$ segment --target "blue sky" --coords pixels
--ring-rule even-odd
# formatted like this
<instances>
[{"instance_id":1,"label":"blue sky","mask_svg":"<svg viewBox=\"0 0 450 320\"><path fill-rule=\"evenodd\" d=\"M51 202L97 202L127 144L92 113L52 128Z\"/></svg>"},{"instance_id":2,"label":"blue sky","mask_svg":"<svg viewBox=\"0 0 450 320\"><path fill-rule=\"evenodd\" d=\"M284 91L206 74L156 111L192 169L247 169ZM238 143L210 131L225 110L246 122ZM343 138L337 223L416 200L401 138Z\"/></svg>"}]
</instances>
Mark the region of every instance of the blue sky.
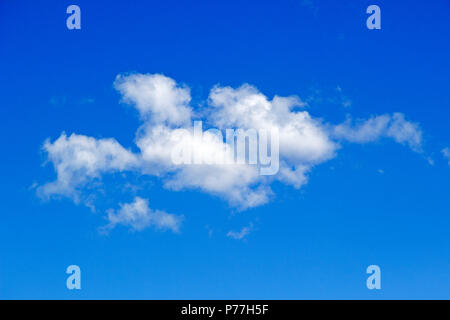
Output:
<instances>
[{"instance_id":1,"label":"blue sky","mask_svg":"<svg viewBox=\"0 0 450 320\"><path fill-rule=\"evenodd\" d=\"M450 146L449 116L450 84L450 3L446 1L288 1L261 1L157 1L45 1L0 1L1 121L2 157L0 243L0 298L11 299L339 299L449 298L450 284L449 194L450 166L442 151ZM82 199L76 203L72 190L42 196L42 187L58 178L44 145L46 139L51 145L65 132L68 137L73 133L100 141L110 138L137 157L141 151L137 144L137 129L145 124L138 104L125 103L116 81L117 76L141 75L148 78L158 73L176 81L178 88L190 87L190 107L195 113L209 104L208 97L213 86L237 88L248 82L270 101L275 96L297 96L305 105L292 111L306 112L318 122L336 148L334 155L326 154L311 165L299 189L281 180L269 184L272 195L268 201L239 211L227 193L218 196L212 192L187 187L177 191L165 187L166 177L145 173L147 168L109 171L76 188ZM120 223L105 234L100 229L108 223L108 211L119 214L121 205L133 203L136 198L148 199L149 209L183 217L178 233L149 226L139 231ZM82 270L82 290L67 290L65 269L74 263ZM382 290L367 290L365 269L372 264L381 266ZM66 7L76 3L81 9L81 30L66 29ZM381 9L381 30L366 29L366 7L376 3ZM387 120L389 124L369 139L361 129L370 119ZM241 239L233 239L228 232L241 232L245 227L250 231ZM86 172L82 171L70 176L69 185ZM394 120L397 113L404 115L402 120ZM335 127L345 128L336 134ZM70 156L59 161L72 161Z\"/></svg>"}]
</instances>

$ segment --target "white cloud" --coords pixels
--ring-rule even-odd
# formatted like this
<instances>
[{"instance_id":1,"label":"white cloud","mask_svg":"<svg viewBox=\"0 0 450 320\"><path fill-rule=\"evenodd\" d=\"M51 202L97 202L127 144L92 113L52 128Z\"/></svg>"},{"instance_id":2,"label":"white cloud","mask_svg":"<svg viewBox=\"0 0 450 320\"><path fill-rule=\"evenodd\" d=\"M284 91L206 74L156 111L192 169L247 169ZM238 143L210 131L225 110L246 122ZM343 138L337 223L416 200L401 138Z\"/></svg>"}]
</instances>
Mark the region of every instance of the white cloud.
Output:
<instances>
[{"instance_id":1,"label":"white cloud","mask_svg":"<svg viewBox=\"0 0 450 320\"><path fill-rule=\"evenodd\" d=\"M444 148L442 151L442 155L443 153L444 159L445 157L447 161L448 159L448 163L450 166L450 150L447 146L447 148Z\"/></svg>"},{"instance_id":2,"label":"white cloud","mask_svg":"<svg viewBox=\"0 0 450 320\"><path fill-rule=\"evenodd\" d=\"M57 180L52 182L47 183L37 189L38 194L42 197L46 198L55 195L62 195L71 197L78 203L79 189L91 180L95 178L100 178L103 173L110 172L129 170L137 166L139 161L137 156L124 148L114 139L97 139L81 135L73 134L68 137L64 132L55 142L45 141L42 149L47 153L48 161L52 163L57 175Z\"/></svg>"},{"instance_id":3,"label":"white cloud","mask_svg":"<svg viewBox=\"0 0 450 320\"><path fill-rule=\"evenodd\" d=\"M126 76L118 75L113 86L121 93L125 102L133 104L138 110L143 118L148 119L155 123L166 122L172 125L176 125L189 123L191 117L192 109L188 106L191 99L189 88L178 86L174 80L159 74L134 74Z\"/></svg>"},{"instance_id":4,"label":"white cloud","mask_svg":"<svg viewBox=\"0 0 450 320\"><path fill-rule=\"evenodd\" d=\"M250 233L252 229L252 225L250 224L251 225L247 227L243 227L240 231L236 232L237 231L230 231L227 233L227 237L237 240L241 240L246 237Z\"/></svg>"},{"instance_id":5,"label":"white cloud","mask_svg":"<svg viewBox=\"0 0 450 320\"><path fill-rule=\"evenodd\" d=\"M272 192L268 186L257 185L264 179L258 173L257 168L246 165L188 165L178 170L171 176L164 179L166 187L176 191L188 188L201 190L205 192L219 196L226 199L234 206L242 210L267 203Z\"/></svg>"},{"instance_id":6,"label":"white cloud","mask_svg":"<svg viewBox=\"0 0 450 320\"><path fill-rule=\"evenodd\" d=\"M304 103L296 97L274 97L271 101L251 85L244 85L236 89L229 87L214 87L210 92L208 110L203 110L211 124L221 130L228 128L255 129L270 129L275 127L279 129L281 168L277 179L298 188L306 182L306 173L315 165L334 157L338 145L329 138L326 128L319 119L314 119L305 111L292 111L296 107L303 107ZM174 166L171 161L171 152L174 146L173 135L177 130L190 129L186 126L172 127L171 125L150 123L144 123L139 132L136 142L141 151L143 162L142 172L161 176L166 187L174 190L197 189L219 196L229 201L233 206L244 209L267 203L272 194L267 178L260 176L256 167L247 165L198 165ZM195 148L203 148L205 153L216 155L224 152L224 142L205 138L200 144L190 140L191 135L186 135L185 144L196 144ZM155 93L148 93L159 88L149 86L144 89L149 95L160 95ZM127 78L122 78L122 83L127 83ZM134 77L130 81L134 83Z\"/></svg>"},{"instance_id":7,"label":"white cloud","mask_svg":"<svg viewBox=\"0 0 450 320\"><path fill-rule=\"evenodd\" d=\"M121 225L128 226L137 231L141 231L145 228L152 226L157 229L168 230L175 232L179 232L179 231L183 217L178 215L170 214L163 211L149 209L148 200L138 197L136 197L132 203L121 204L116 213L113 209L108 210L108 216L107 216L109 223L103 227L104 232L113 228L117 225Z\"/></svg>"},{"instance_id":8,"label":"white cloud","mask_svg":"<svg viewBox=\"0 0 450 320\"><path fill-rule=\"evenodd\" d=\"M325 127L319 119L313 119L307 111L293 111L297 107L301 108L306 105L297 96L283 97L275 96L271 101L254 87L246 84L236 89L229 87L216 87L211 90L209 101L212 108L210 117L213 124L222 129L232 127L248 129L253 128L258 129L262 128L269 130L275 127L279 129L280 159L280 170L277 179L298 188L306 182L306 174L312 166L321 163L334 157L338 146L329 136Z\"/></svg>"},{"instance_id":9,"label":"white cloud","mask_svg":"<svg viewBox=\"0 0 450 320\"><path fill-rule=\"evenodd\" d=\"M391 117L391 122L389 126L387 132L387 136L393 138L396 142L409 145L410 148L415 151L418 152L422 151L422 132L418 124L407 121L402 113L394 113Z\"/></svg>"},{"instance_id":10,"label":"white cloud","mask_svg":"<svg viewBox=\"0 0 450 320\"><path fill-rule=\"evenodd\" d=\"M222 197L238 208L244 209L266 203L271 192L268 187L252 188L262 180L256 167L247 165L212 165L205 164L187 165L173 165L171 154L176 143L172 138L178 129L172 129L163 125L158 126L146 126L141 132L137 139L137 144L141 151L142 164L139 170L143 173L161 177L166 188L173 190L196 189ZM220 142L210 139L204 139L201 143L194 141L191 135L184 135L186 145L193 144L197 148L202 148L207 154L218 154L224 152L224 142Z\"/></svg>"},{"instance_id":11,"label":"white cloud","mask_svg":"<svg viewBox=\"0 0 450 320\"><path fill-rule=\"evenodd\" d=\"M344 123L334 127L334 136L338 138L357 143L363 143L372 142L382 138L391 138L401 144L406 144L413 150L420 153L422 149L422 132L418 124L407 121L402 113L395 113L391 115L387 114L372 117L364 121L358 121L354 126L350 118Z\"/></svg>"},{"instance_id":12,"label":"white cloud","mask_svg":"<svg viewBox=\"0 0 450 320\"><path fill-rule=\"evenodd\" d=\"M268 98L254 87L247 84L237 88L216 86L210 90L207 106L198 112L204 115L207 123L221 130L229 128L279 130L279 147L280 165L278 174L274 176L261 176L254 165L218 165L214 164L174 165L171 156L175 145L174 134L191 131L194 112L190 104L191 99L189 89L179 85L172 79L158 74L135 74L116 77L115 86L122 95L124 101L134 106L141 114L142 124L137 131L135 143L141 152L134 153L124 148L114 139L100 139L74 134L68 137L64 133L54 142L46 141L43 149L48 153L48 161L52 163L57 174L57 179L38 188L38 194L44 197L63 195L78 201L83 188L93 180L101 178L103 174L125 171L132 171L139 174L160 177L165 188L172 190L194 189L223 198L233 206L242 210L267 203L274 195L270 186L274 179L298 189L307 182L309 173L315 166L335 157L341 140L359 143L371 142L383 137L388 137L399 143L408 145L415 151L421 150L422 134L417 124L406 121L402 113L377 116L353 125L351 120L336 126L324 123L321 119L313 117L304 109L305 103L296 96ZM136 202L145 207L138 197L134 205L125 205L116 213L109 213L110 225L127 224L136 229L138 224L145 224L148 214L140 215L136 208ZM192 144L209 154L216 155L224 152L224 143L204 133L205 138L200 142L185 134L183 143ZM150 217L158 214L152 211ZM138 219L144 220L135 225Z\"/></svg>"},{"instance_id":13,"label":"white cloud","mask_svg":"<svg viewBox=\"0 0 450 320\"><path fill-rule=\"evenodd\" d=\"M319 163L333 157L337 146L329 137L324 126L319 119L313 119L307 111L292 111L296 107L302 107L306 105L297 96L283 97L275 96L271 101L254 87L246 84L236 89L229 87L216 87L212 89L209 98L212 107L211 118L214 124L219 128L237 127L242 128L269 129L276 126L280 132L280 154L291 162Z\"/></svg>"}]
</instances>

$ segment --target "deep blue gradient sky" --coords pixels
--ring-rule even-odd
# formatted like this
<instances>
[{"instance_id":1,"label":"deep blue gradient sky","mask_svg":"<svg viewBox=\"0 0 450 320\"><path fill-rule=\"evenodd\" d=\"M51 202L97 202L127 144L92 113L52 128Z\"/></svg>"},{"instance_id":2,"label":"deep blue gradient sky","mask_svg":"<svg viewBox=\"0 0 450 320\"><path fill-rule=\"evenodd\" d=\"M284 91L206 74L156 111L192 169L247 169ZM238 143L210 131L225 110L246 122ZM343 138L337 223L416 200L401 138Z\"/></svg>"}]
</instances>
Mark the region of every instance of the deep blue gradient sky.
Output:
<instances>
[{"instance_id":1,"label":"deep blue gradient sky","mask_svg":"<svg viewBox=\"0 0 450 320\"><path fill-rule=\"evenodd\" d=\"M348 298L371 299L450 298L450 168L440 151L450 145L450 2L446 0L426 1L156 1L0 1L0 137L2 146L0 196L0 298L7 299L202 299L275 299ZM140 195L149 198L152 207L186 216L180 234L149 229L137 233L117 226L109 235L101 235L97 229L105 223L104 214L67 199L42 201L33 187L55 179L52 165L43 165L47 156L40 150L46 138L57 139L63 131L101 138L112 137L135 152L135 132L140 123L135 110L121 103L113 82L118 73L162 73L190 86L194 101L203 101L214 84L237 86L250 82L269 97L295 95L309 101L308 113L336 124L345 120L347 114L363 118L376 114L402 112L412 121L419 123L424 135L424 152L420 154L386 139L371 144L345 144L334 159L312 169L308 184L298 190L280 183L272 186L277 196L268 204L239 213L218 197L194 191L171 192L161 187L161 182L156 178L132 176L143 188ZM109 208L131 199L114 185L113 176L102 179L108 192L100 208ZM68 291L65 285L67 265L78 264L82 271L82 291ZM367 290L365 269L373 263L382 269L382 291ZM66 7L71 4L79 4L82 14L82 30L66 29ZM366 7L374 3L381 7L382 30L366 29ZM252 222L254 230L241 242L225 236L229 230L238 230ZM342 94L352 102L348 108L341 105Z\"/></svg>"}]
</instances>

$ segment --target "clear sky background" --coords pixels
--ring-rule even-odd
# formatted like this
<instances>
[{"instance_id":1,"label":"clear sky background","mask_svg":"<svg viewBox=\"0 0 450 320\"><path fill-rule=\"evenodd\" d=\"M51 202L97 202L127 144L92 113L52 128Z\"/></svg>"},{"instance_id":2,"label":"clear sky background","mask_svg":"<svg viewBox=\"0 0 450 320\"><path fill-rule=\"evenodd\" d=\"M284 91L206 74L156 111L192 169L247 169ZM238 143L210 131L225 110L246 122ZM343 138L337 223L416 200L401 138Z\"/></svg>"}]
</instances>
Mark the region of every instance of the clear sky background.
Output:
<instances>
[{"instance_id":1,"label":"clear sky background","mask_svg":"<svg viewBox=\"0 0 450 320\"><path fill-rule=\"evenodd\" d=\"M0 137L1 141L0 226L0 298L12 299L332 299L450 298L450 166L442 151L450 145L450 2L446 0L424 1L342 1L296 0L282 1L12 1L0 0ZM314 167L308 175L308 183L297 189L279 182L271 185L275 196L266 204L240 212L223 199L191 188L176 192L164 188L161 180L152 176L130 175L124 178L106 174L98 183L104 197L98 197L95 211L65 196L43 200L35 190L57 176L42 147L47 138L54 142L64 131L99 138L115 138L122 146L138 153L134 138L141 123L135 109L123 103L113 84L117 75L126 73L161 73L191 87L192 107L202 105L214 85L237 87L248 82L268 97L296 95L306 102L308 114L332 124L342 123L350 115L355 119L401 112L423 132L422 151L417 153L404 145L382 137L371 143L342 143L335 157ZM135 195L149 199L150 207L185 216L179 233L148 228L138 232L120 225L104 235L98 229L106 224L106 210L131 201ZM65 269L72 263L82 268L82 290L67 290ZM373 264L381 266L382 290L366 289L366 267ZM81 7L81 30L66 29L66 7L72 3ZM366 8L373 3L381 7L381 30L366 29ZM229 231L238 232L247 226L251 231L240 240L227 236Z\"/></svg>"}]
</instances>

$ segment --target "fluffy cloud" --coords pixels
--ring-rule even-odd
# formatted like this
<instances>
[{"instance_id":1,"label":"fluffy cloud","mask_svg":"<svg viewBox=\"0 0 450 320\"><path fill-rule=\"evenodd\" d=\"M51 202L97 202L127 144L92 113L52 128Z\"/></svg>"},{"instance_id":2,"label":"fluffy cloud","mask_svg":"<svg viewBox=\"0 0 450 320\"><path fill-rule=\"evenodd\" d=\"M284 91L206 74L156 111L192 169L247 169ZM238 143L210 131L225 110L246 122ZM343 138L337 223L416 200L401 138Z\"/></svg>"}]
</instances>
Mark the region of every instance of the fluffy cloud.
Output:
<instances>
[{"instance_id":1,"label":"fluffy cloud","mask_svg":"<svg viewBox=\"0 0 450 320\"><path fill-rule=\"evenodd\" d=\"M122 225L131 227L134 230L139 231L147 227L152 226L158 229L166 230L170 230L174 232L179 232L182 219L182 216L167 213L162 211L149 209L148 200L138 197L136 197L132 203L121 204L120 209L116 212L112 209L108 210L108 214L107 216L109 223L103 227L104 232L113 228L117 225Z\"/></svg>"},{"instance_id":2,"label":"fluffy cloud","mask_svg":"<svg viewBox=\"0 0 450 320\"><path fill-rule=\"evenodd\" d=\"M193 146L204 154L227 157L227 144L208 131L203 132L203 138L199 140L192 136L194 115L189 88L177 84L173 79L157 74L118 75L114 84L116 89L121 93L123 101L135 107L141 116L142 124L138 129L135 142L141 152L133 153L122 147L115 139L98 139L75 134L68 137L63 133L55 142L45 141L43 149L48 153L48 161L52 163L57 174L57 179L40 187L37 192L42 196L63 195L77 200L85 185L107 173L126 171L159 177L167 189L173 190L194 189L223 198L233 206L242 210L267 203L274 195L270 187L271 183L276 180L298 189L307 182L308 173L315 166L335 157L341 140L359 143L366 143L385 137L406 145L417 151L421 150L422 136L419 125L405 120L404 114L381 115L353 124L350 118L342 124L334 126L310 115L301 99L295 96L285 97L275 96L271 100L251 85L245 84L237 88L216 86L211 89L206 106L195 111L204 116L207 125L223 130L230 128L279 130L279 173L273 176L260 176L257 166L246 164L200 164L190 165L172 163L173 150L180 144ZM108 212L109 226L123 224L135 229L151 225L158 226L158 214L162 221L173 216L152 211L145 200L138 198L131 204L123 205L116 213Z\"/></svg>"},{"instance_id":3,"label":"fluffy cloud","mask_svg":"<svg viewBox=\"0 0 450 320\"><path fill-rule=\"evenodd\" d=\"M185 124L189 122L191 118L192 109L188 106L191 99L189 88L178 86L174 80L159 74L150 75L136 74L126 76L118 75L113 86L122 94L124 102L133 104L138 110L144 119L149 119L155 123L166 122L174 125Z\"/></svg>"},{"instance_id":4,"label":"fluffy cloud","mask_svg":"<svg viewBox=\"0 0 450 320\"><path fill-rule=\"evenodd\" d=\"M101 177L103 173L128 170L137 167L139 161L137 156L124 148L114 139L97 139L81 135L73 134L68 137L64 132L55 142L46 141L43 146L43 150L47 153L48 161L52 163L57 175L57 179L41 186L37 189L38 194L42 197L46 198L53 195L60 195L71 197L78 203L80 188L93 179Z\"/></svg>"},{"instance_id":5,"label":"fluffy cloud","mask_svg":"<svg viewBox=\"0 0 450 320\"><path fill-rule=\"evenodd\" d=\"M249 234L250 234L252 227L253 227L251 223L250 226L246 227L244 227L239 231L238 232L234 231L230 231L225 235L228 237L232 239L238 240L242 240L244 238Z\"/></svg>"},{"instance_id":6,"label":"fluffy cloud","mask_svg":"<svg viewBox=\"0 0 450 320\"><path fill-rule=\"evenodd\" d=\"M280 132L280 148L282 156L291 163L319 163L333 157L337 146L329 137L320 120L312 118L307 111L292 111L296 107L302 107L306 105L297 97L283 97L275 96L271 101L254 87L247 84L235 89L228 87L216 87L212 89L209 98L211 109L211 116L213 124L222 129L231 127L263 129L278 128Z\"/></svg>"},{"instance_id":7,"label":"fluffy cloud","mask_svg":"<svg viewBox=\"0 0 450 320\"><path fill-rule=\"evenodd\" d=\"M420 152L422 148L422 132L418 124L407 121L402 113L395 113L391 115L386 114L372 117L370 119L353 124L350 118L344 123L336 126L334 129L334 135L338 138L344 139L350 141L350 142L361 143L373 142L381 138L392 138L397 142L403 144L407 144L413 151Z\"/></svg>"},{"instance_id":8,"label":"fluffy cloud","mask_svg":"<svg viewBox=\"0 0 450 320\"><path fill-rule=\"evenodd\" d=\"M232 127L248 129L252 128L269 130L276 127L279 131L280 157L280 171L276 178L297 188L306 183L306 173L315 165L334 157L338 146L335 142L331 140L326 128L319 119L313 119L307 111L296 111L292 109L306 105L296 96L284 97L275 96L271 101L254 87L246 84L236 89L229 87L216 87L211 90L209 101L212 108L210 117L214 125L222 129Z\"/></svg>"}]
</instances>

